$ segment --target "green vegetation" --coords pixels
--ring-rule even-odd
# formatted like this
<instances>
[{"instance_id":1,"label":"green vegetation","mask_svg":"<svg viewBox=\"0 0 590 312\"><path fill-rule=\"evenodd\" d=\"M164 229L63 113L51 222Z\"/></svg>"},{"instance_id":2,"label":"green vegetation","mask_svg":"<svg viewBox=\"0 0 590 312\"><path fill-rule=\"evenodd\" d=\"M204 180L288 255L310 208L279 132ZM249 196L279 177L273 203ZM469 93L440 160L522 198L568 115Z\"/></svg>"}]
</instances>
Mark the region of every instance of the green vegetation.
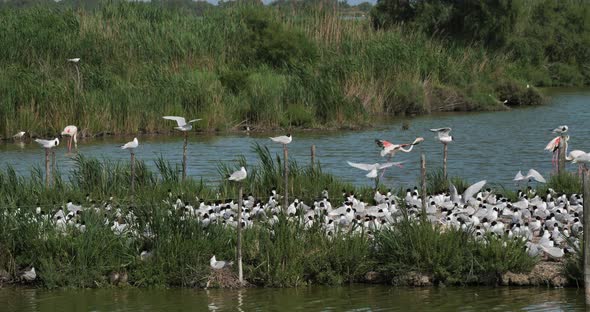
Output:
<instances>
[{"instance_id":1,"label":"green vegetation","mask_svg":"<svg viewBox=\"0 0 590 312\"><path fill-rule=\"evenodd\" d=\"M496 53L506 55L507 61L516 64L511 69L514 75L536 86L581 86L590 84L590 26L587 22L590 17L590 6L587 1L569 0L562 1L550 0L475 0L469 1L447 0L419 0L415 1L397 0L379 0L372 12L374 25L378 28L388 28L402 24L402 28L417 30L451 43L462 42L467 45L471 44L480 45Z\"/></svg>"},{"instance_id":2,"label":"green vegetation","mask_svg":"<svg viewBox=\"0 0 590 312\"><path fill-rule=\"evenodd\" d=\"M76 124L84 134L155 132L170 131L171 126L160 119L164 115L196 116L204 119L195 126L204 131L237 129L246 125L256 128L327 127L355 127L367 125L371 116L417 114L439 111L506 109L503 100L510 106L538 104L543 100L535 89L525 87L544 79L530 79L522 70L527 64L541 72L548 60L541 58L534 64L515 56L477 44L438 38L420 29L397 27L376 31L368 18L347 18L346 13L349 8L332 3L293 5L282 3L270 7L251 4L229 2L217 7L192 1L113 2L41 1L43 5L30 5L31 1L2 3L0 13L0 83L0 103L1 137L9 137L18 130L26 130L37 136L53 135L67 124ZM75 64L65 60L79 56L80 82ZM551 61L565 73L569 64Z\"/></svg>"},{"instance_id":3,"label":"green vegetation","mask_svg":"<svg viewBox=\"0 0 590 312\"><path fill-rule=\"evenodd\" d=\"M513 240L491 236L481 237L479 242L471 232L452 228L446 228L426 222L414 222L406 221L398 223L391 230L378 232L375 239L377 253L376 257L383 265L378 268L391 280L408 272L418 272L432 275L434 281L447 284L496 283L499 274L509 271L516 272L526 272L531 270L536 261L525 253L525 242L519 239ZM482 244L483 239L486 243Z\"/></svg>"},{"instance_id":4,"label":"green vegetation","mask_svg":"<svg viewBox=\"0 0 590 312\"><path fill-rule=\"evenodd\" d=\"M57 177L52 188L45 189L41 169L34 169L28 178L19 176L10 168L0 171L0 267L14 277L24 267L32 265L37 269L39 286L50 288L61 287L109 287L109 273L127 272L129 285L138 287L159 286L204 287L210 274L209 259L214 253L218 259L235 259L235 229L212 223L206 229L197 218L184 217L184 211L173 209L161 199L168 199L169 188L184 201L195 202L195 196L205 200L220 198L235 198L237 190L225 180L227 171L236 169L221 165L219 171L224 182L214 186L191 180L179 182L176 167L161 159L156 161L158 172L152 172L140 161L136 165L138 175L134 200L129 195L129 164L104 161L78 156L76 168L66 180ZM489 244L476 244L470 234L407 220L399 221L393 229L385 228L371 233L353 228L349 230L336 230L330 236L318 222L305 226L300 215L286 217L280 214L277 223L256 222L243 233L244 278L257 286L288 287L310 284L339 284L362 281L368 271L377 271L390 279L408 269L434 275L435 281L450 284L495 283L494 275L510 270L515 272L529 270L536 260L528 257L521 243L507 238L490 238ZM308 201L318 196L326 186L333 196L343 189L354 191L360 198L372 198L372 189L359 189L335 180L331 175L323 173L319 164L313 169L290 162L291 195ZM263 199L275 185L280 193L281 162L262 147L254 145L259 157L259 165L248 167L249 177L244 183L245 191ZM78 219L79 223L61 227L34 212L37 206L50 216L69 200L96 207L85 210ZM131 227L123 234L117 234L110 228L115 220L124 220ZM139 257L142 250L152 251L152 256L145 261ZM102 205L112 196L110 211ZM238 159L236 166L243 164L243 159Z\"/></svg>"}]
</instances>

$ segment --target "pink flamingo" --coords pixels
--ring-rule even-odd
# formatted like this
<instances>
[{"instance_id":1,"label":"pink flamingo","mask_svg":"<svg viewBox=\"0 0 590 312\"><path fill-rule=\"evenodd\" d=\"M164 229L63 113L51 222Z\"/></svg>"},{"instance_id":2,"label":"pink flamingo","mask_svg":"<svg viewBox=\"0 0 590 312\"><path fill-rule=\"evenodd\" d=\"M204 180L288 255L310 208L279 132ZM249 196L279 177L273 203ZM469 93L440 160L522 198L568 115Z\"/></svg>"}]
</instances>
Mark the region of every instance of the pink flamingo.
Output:
<instances>
[{"instance_id":1,"label":"pink flamingo","mask_svg":"<svg viewBox=\"0 0 590 312\"><path fill-rule=\"evenodd\" d=\"M375 141L378 146L382 148L380 153L382 157L388 156L388 163L394 155L399 151L406 153L411 152L414 146L425 140L421 137L417 137L412 144L394 144L388 141L384 140L376 139ZM398 163L397 167L403 168L403 165L399 164ZM387 169L382 171L381 177L382 177ZM410 148L405 148L408 147Z\"/></svg>"},{"instance_id":2,"label":"pink flamingo","mask_svg":"<svg viewBox=\"0 0 590 312\"><path fill-rule=\"evenodd\" d=\"M549 142L545 148L545 150L550 151L553 153L552 160L553 169L556 170L558 161L558 152L561 139L561 136L557 136ZM569 139L569 136L565 136L566 144Z\"/></svg>"},{"instance_id":3,"label":"pink flamingo","mask_svg":"<svg viewBox=\"0 0 590 312\"><path fill-rule=\"evenodd\" d=\"M72 125L70 125L65 127L61 134L62 136L65 135L70 137L68 141L68 153L70 153L72 148L72 139L77 150L77 134L78 130L76 126Z\"/></svg>"}]
</instances>

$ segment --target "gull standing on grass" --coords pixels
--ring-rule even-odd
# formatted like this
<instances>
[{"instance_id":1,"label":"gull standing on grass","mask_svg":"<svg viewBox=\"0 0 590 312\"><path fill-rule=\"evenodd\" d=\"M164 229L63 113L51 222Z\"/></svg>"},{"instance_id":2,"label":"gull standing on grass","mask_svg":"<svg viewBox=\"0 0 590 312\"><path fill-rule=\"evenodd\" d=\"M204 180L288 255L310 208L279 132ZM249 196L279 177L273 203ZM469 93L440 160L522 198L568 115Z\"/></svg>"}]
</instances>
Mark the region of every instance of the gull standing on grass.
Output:
<instances>
[{"instance_id":1,"label":"gull standing on grass","mask_svg":"<svg viewBox=\"0 0 590 312\"><path fill-rule=\"evenodd\" d=\"M214 254L210 260L210 264L211 268L217 270L222 269L226 267L229 267L233 265L233 262L229 261L231 262L222 261L222 260L217 261L215 256Z\"/></svg>"}]
</instances>

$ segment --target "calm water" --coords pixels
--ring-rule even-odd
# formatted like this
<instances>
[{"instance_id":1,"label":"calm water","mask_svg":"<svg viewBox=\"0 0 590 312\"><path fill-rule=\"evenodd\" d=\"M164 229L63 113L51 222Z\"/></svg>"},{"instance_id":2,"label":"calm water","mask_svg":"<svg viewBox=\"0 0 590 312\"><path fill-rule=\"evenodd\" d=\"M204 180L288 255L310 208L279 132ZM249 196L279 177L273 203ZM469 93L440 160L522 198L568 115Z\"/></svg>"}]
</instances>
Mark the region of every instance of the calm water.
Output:
<instances>
[{"instance_id":1,"label":"calm water","mask_svg":"<svg viewBox=\"0 0 590 312\"><path fill-rule=\"evenodd\" d=\"M517 171L535 168L547 177L551 170L551 154L543 150L553 136L548 130L563 124L570 125L570 148L590 151L590 126L590 91L552 91L552 103L546 106L501 112L433 115L410 119L410 130L401 131L401 121L392 121L378 125L375 129L359 131L308 132L294 133L294 141L289 146L290 159L294 159L303 164L310 162L310 145L315 144L317 148L317 159L321 161L324 170L356 184L373 185L361 171L347 166L345 161L373 163L383 161L374 142L374 138L382 138L395 143L410 143L416 136L422 136L427 140L416 147L412 153L397 153L395 160L408 161L403 169L394 168L388 171L385 182L396 184L412 184L416 182L419 172L419 152L426 152L428 167L442 167L442 146L427 129L447 126L452 127L455 141L449 148L449 174L462 176L473 182L483 179L509 186ZM251 147L256 142L267 145L273 153L282 153L282 147L269 141L267 135L280 135L284 133L258 134L239 134L212 136L194 133L190 135L188 166L189 176L212 181L218 180L217 165L221 162L236 163L237 155L244 155L250 164L257 161ZM12 164L20 173L28 175L32 166L43 166L44 152L34 143L9 143L0 144L1 164ZM173 163L182 163L182 136L170 137L140 137L140 147L136 156L153 166L152 160L162 155ZM132 137L85 140L79 143L79 152L89 156L119 160L128 160L129 154L121 150L117 146L133 138ZM72 155L66 155L65 141L57 152L61 171L67 173L73 164Z\"/></svg>"},{"instance_id":2,"label":"calm water","mask_svg":"<svg viewBox=\"0 0 590 312\"><path fill-rule=\"evenodd\" d=\"M5 311L149 311L348 311L517 311L585 311L583 290L569 289L521 288L397 288L382 286L352 286L350 287L319 287L292 289L201 290L148 290L126 289L45 291L40 290L0 289L0 310Z\"/></svg>"}]
</instances>

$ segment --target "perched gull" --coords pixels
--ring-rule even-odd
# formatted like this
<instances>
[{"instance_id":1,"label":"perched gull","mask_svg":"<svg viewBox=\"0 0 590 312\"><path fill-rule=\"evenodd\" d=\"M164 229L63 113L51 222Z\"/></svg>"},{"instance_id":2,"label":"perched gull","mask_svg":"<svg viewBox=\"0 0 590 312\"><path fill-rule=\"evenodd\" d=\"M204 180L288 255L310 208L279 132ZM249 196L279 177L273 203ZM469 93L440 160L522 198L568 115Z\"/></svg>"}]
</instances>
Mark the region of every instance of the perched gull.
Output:
<instances>
[{"instance_id":1,"label":"perched gull","mask_svg":"<svg viewBox=\"0 0 590 312\"><path fill-rule=\"evenodd\" d=\"M215 256L214 254L210 260L210 265L212 269L216 269L217 270L222 269L226 267L229 267L233 265L233 262L219 261L217 261Z\"/></svg>"},{"instance_id":2,"label":"perched gull","mask_svg":"<svg viewBox=\"0 0 590 312\"><path fill-rule=\"evenodd\" d=\"M56 138L52 140L36 139L35 138L35 142L36 142L42 146L44 148L49 149L55 147L59 145L59 140L60 139Z\"/></svg>"},{"instance_id":3,"label":"perched gull","mask_svg":"<svg viewBox=\"0 0 590 312\"><path fill-rule=\"evenodd\" d=\"M78 63L80 60L80 58L71 58L66 60L69 62L76 63Z\"/></svg>"},{"instance_id":4,"label":"perched gull","mask_svg":"<svg viewBox=\"0 0 590 312\"><path fill-rule=\"evenodd\" d=\"M185 118L184 117L174 116L165 116L162 118L169 120L173 120L177 122L177 127L173 128L180 131L184 131L184 132L192 130L192 123L198 121L203 120L201 119L194 119L187 122Z\"/></svg>"},{"instance_id":5,"label":"perched gull","mask_svg":"<svg viewBox=\"0 0 590 312\"><path fill-rule=\"evenodd\" d=\"M453 137L449 135L449 134L452 129L449 127L443 127L445 128L430 129L430 131L438 133L437 134L436 139L437 137L439 141L444 144L447 144L453 141Z\"/></svg>"},{"instance_id":6,"label":"perched gull","mask_svg":"<svg viewBox=\"0 0 590 312\"><path fill-rule=\"evenodd\" d=\"M351 166L365 171L369 171L369 173L365 176L371 178L376 178L377 176L377 171L383 169L393 166L403 167L402 166L402 162L389 162L380 164L378 163L373 164L353 163L349 161L346 162Z\"/></svg>"},{"instance_id":7,"label":"perched gull","mask_svg":"<svg viewBox=\"0 0 590 312\"><path fill-rule=\"evenodd\" d=\"M138 147L139 143L137 138L134 138L133 141L127 143L121 146L121 149L134 149Z\"/></svg>"},{"instance_id":8,"label":"perched gull","mask_svg":"<svg viewBox=\"0 0 590 312\"><path fill-rule=\"evenodd\" d=\"M567 125L563 125L561 126L560 126L552 130L553 133L562 134L567 133L568 131L568 127Z\"/></svg>"},{"instance_id":9,"label":"perched gull","mask_svg":"<svg viewBox=\"0 0 590 312\"><path fill-rule=\"evenodd\" d=\"M286 136L270 137L270 139L274 142L286 145L292 142L292 138L291 134L287 134Z\"/></svg>"},{"instance_id":10,"label":"perched gull","mask_svg":"<svg viewBox=\"0 0 590 312\"><path fill-rule=\"evenodd\" d=\"M245 168L243 167L241 167L239 171L236 171L229 176L228 180L238 182L244 180L247 176L247 172Z\"/></svg>"},{"instance_id":11,"label":"perched gull","mask_svg":"<svg viewBox=\"0 0 590 312\"><path fill-rule=\"evenodd\" d=\"M36 272L34 267L31 267L31 269L23 271L22 275L21 273L21 278L26 281L30 282L36 279Z\"/></svg>"},{"instance_id":12,"label":"perched gull","mask_svg":"<svg viewBox=\"0 0 590 312\"><path fill-rule=\"evenodd\" d=\"M546 181L540 173L534 169L530 169L525 177L522 174L520 170L516 175L514 179L514 181L520 181L533 179L534 180L541 183L546 183Z\"/></svg>"},{"instance_id":13,"label":"perched gull","mask_svg":"<svg viewBox=\"0 0 590 312\"><path fill-rule=\"evenodd\" d=\"M22 139L24 136L26 132L25 131L21 131L17 133L13 136L13 138L18 139Z\"/></svg>"}]
</instances>

